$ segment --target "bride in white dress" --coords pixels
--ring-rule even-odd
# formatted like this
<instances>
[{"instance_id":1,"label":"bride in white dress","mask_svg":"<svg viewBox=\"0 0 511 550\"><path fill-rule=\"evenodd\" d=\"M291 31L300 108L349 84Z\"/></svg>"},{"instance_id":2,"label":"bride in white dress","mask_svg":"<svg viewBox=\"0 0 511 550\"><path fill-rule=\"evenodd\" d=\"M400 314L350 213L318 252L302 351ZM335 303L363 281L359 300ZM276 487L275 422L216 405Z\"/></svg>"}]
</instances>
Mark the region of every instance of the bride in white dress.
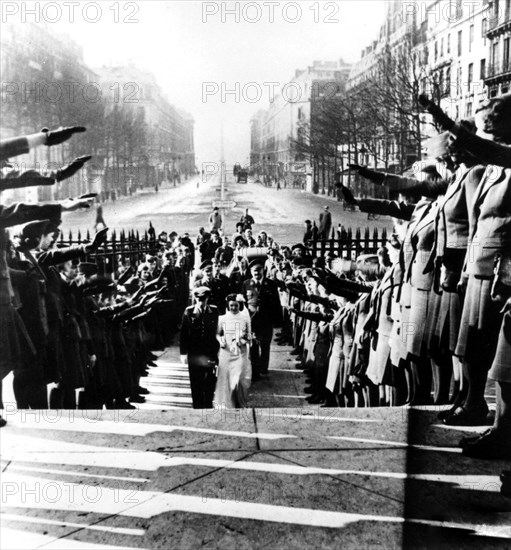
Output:
<instances>
[{"instance_id":1,"label":"bride in white dress","mask_svg":"<svg viewBox=\"0 0 511 550\"><path fill-rule=\"evenodd\" d=\"M235 294L227 296L227 313L219 317L217 335L220 345L218 375L215 393L213 402L215 407L234 408L246 408L248 391L251 381L251 367L249 355L249 344L251 335L250 324L250 317L240 312L240 305Z\"/></svg>"}]
</instances>

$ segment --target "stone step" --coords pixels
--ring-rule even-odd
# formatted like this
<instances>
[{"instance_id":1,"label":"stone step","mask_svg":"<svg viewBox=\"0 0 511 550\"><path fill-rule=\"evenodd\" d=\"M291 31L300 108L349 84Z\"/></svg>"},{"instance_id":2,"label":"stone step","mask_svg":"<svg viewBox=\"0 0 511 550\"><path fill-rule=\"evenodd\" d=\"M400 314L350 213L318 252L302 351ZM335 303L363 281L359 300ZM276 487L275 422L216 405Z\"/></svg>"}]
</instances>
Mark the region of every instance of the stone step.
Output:
<instances>
[{"instance_id":1,"label":"stone step","mask_svg":"<svg viewBox=\"0 0 511 550\"><path fill-rule=\"evenodd\" d=\"M146 377L140 379L142 387L149 386L168 386L170 385L182 387L184 386L189 387L189 380L182 377L171 379L167 379L159 377Z\"/></svg>"},{"instance_id":2,"label":"stone step","mask_svg":"<svg viewBox=\"0 0 511 550\"><path fill-rule=\"evenodd\" d=\"M191 404L192 400L191 396L183 396L157 395L153 394L153 395L150 394L146 396L146 403L159 403L171 405L172 404L180 405L183 404Z\"/></svg>"},{"instance_id":3,"label":"stone step","mask_svg":"<svg viewBox=\"0 0 511 550\"><path fill-rule=\"evenodd\" d=\"M151 393L147 395L170 395L191 396L190 386L175 387L168 385L170 386L155 386L148 388Z\"/></svg>"}]
</instances>

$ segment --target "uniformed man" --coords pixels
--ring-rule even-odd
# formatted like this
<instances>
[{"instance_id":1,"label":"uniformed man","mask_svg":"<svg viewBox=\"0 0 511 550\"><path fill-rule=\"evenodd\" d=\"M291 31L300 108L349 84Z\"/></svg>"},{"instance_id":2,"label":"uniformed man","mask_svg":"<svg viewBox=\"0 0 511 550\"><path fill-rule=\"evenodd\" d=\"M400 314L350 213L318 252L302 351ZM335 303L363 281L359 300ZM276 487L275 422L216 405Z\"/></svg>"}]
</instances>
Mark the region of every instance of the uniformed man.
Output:
<instances>
[{"instance_id":1,"label":"uniformed man","mask_svg":"<svg viewBox=\"0 0 511 550\"><path fill-rule=\"evenodd\" d=\"M193 404L193 408L212 408L216 379L216 369L219 344L216 336L219 316L217 308L208 304L211 291L208 287L201 286L194 289L193 294L196 303L186 309L183 316L180 337L180 348L181 362L188 365Z\"/></svg>"},{"instance_id":2,"label":"uniformed man","mask_svg":"<svg viewBox=\"0 0 511 550\"><path fill-rule=\"evenodd\" d=\"M242 292L246 300L252 323L252 330L255 336L252 341L251 356L253 367L253 380L257 380L259 377L268 375L271 342L274 328L282 325L282 311L277 284L265 276L264 269L265 258L256 258L250 263L251 279L245 281L242 286Z\"/></svg>"}]
</instances>

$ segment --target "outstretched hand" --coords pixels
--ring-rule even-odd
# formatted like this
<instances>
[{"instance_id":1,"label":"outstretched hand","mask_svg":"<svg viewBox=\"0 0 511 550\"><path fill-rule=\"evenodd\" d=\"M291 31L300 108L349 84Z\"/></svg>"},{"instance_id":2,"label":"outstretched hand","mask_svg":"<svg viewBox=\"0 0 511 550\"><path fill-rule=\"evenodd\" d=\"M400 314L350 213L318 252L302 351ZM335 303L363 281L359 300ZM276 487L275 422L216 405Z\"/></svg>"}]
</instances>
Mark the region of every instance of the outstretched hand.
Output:
<instances>
[{"instance_id":1,"label":"outstretched hand","mask_svg":"<svg viewBox=\"0 0 511 550\"><path fill-rule=\"evenodd\" d=\"M73 211L81 209L85 209L90 208L92 203L94 199L92 198L80 198L75 199L71 198L65 200L60 203L63 211Z\"/></svg>"},{"instance_id":2,"label":"outstretched hand","mask_svg":"<svg viewBox=\"0 0 511 550\"><path fill-rule=\"evenodd\" d=\"M45 146L52 146L60 144L66 141L76 133L81 133L86 131L86 128L82 126L75 126L71 127L61 127L55 130L51 131L44 127L41 131L46 133L46 139Z\"/></svg>"},{"instance_id":3,"label":"outstretched hand","mask_svg":"<svg viewBox=\"0 0 511 550\"><path fill-rule=\"evenodd\" d=\"M87 245L88 251L90 253L97 250L101 245L105 242L109 228L104 228L97 232L91 244Z\"/></svg>"},{"instance_id":4,"label":"outstretched hand","mask_svg":"<svg viewBox=\"0 0 511 550\"><path fill-rule=\"evenodd\" d=\"M381 172L378 172L356 164L348 164L349 168L359 173L363 177L377 184L382 184L385 178L385 174Z\"/></svg>"},{"instance_id":5,"label":"outstretched hand","mask_svg":"<svg viewBox=\"0 0 511 550\"><path fill-rule=\"evenodd\" d=\"M72 176L82 168L86 162L92 158L90 155L75 158L71 163L70 163L61 169L57 170L55 178L58 182L62 181Z\"/></svg>"},{"instance_id":6,"label":"outstretched hand","mask_svg":"<svg viewBox=\"0 0 511 550\"><path fill-rule=\"evenodd\" d=\"M418 96L418 101L421 106L432 115L436 123L445 131L449 131L454 127L455 123L440 107L433 102L426 96L426 95L422 94Z\"/></svg>"},{"instance_id":7,"label":"outstretched hand","mask_svg":"<svg viewBox=\"0 0 511 550\"><path fill-rule=\"evenodd\" d=\"M343 197L346 202L347 203L351 205L357 205L358 203L350 189L345 186L341 186L341 190Z\"/></svg>"}]
</instances>

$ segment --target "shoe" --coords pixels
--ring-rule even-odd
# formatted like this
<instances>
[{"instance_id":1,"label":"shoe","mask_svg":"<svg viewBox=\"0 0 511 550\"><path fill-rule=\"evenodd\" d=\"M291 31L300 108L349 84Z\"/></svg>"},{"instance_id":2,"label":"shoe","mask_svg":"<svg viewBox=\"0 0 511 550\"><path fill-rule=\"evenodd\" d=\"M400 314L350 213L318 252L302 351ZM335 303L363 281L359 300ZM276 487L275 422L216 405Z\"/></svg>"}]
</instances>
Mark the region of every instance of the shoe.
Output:
<instances>
[{"instance_id":1,"label":"shoe","mask_svg":"<svg viewBox=\"0 0 511 550\"><path fill-rule=\"evenodd\" d=\"M505 470L501 472L500 479L502 484L501 489L501 494L506 497L511 498L511 470Z\"/></svg>"},{"instance_id":2,"label":"shoe","mask_svg":"<svg viewBox=\"0 0 511 550\"><path fill-rule=\"evenodd\" d=\"M268 379L269 377L269 373L267 372L261 372L260 375L261 379L262 378Z\"/></svg>"},{"instance_id":3,"label":"shoe","mask_svg":"<svg viewBox=\"0 0 511 550\"><path fill-rule=\"evenodd\" d=\"M453 413L443 420L444 424L455 426L479 426L488 425L488 408L471 411L459 406Z\"/></svg>"},{"instance_id":4,"label":"shoe","mask_svg":"<svg viewBox=\"0 0 511 550\"><path fill-rule=\"evenodd\" d=\"M447 409L442 411L438 413L437 418L442 421L443 421L447 418L454 413L454 412L459 405L455 405Z\"/></svg>"},{"instance_id":5,"label":"shoe","mask_svg":"<svg viewBox=\"0 0 511 550\"><path fill-rule=\"evenodd\" d=\"M146 395L150 393L148 389L140 386L139 385L136 389L137 394Z\"/></svg>"},{"instance_id":6,"label":"shoe","mask_svg":"<svg viewBox=\"0 0 511 550\"><path fill-rule=\"evenodd\" d=\"M147 355L147 359L149 360L156 361L158 358L159 357L155 354L151 352L150 351Z\"/></svg>"},{"instance_id":7,"label":"shoe","mask_svg":"<svg viewBox=\"0 0 511 550\"><path fill-rule=\"evenodd\" d=\"M496 430L491 428L475 441L467 444L463 447L462 452L463 455L473 458L495 460L506 460L511 459L511 441Z\"/></svg>"},{"instance_id":8,"label":"shoe","mask_svg":"<svg viewBox=\"0 0 511 550\"><path fill-rule=\"evenodd\" d=\"M146 398L140 395L130 396L129 401L131 403L144 403Z\"/></svg>"},{"instance_id":9,"label":"shoe","mask_svg":"<svg viewBox=\"0 0 511 550\"><path fill-rule=\"evenodd\" d=\"M0 416L0 428L5 426L7 423L7 422L4 418Z\"/></svg>"},{"instance_id":10,"label":"shoe","mask_svg":"<svg viewBox=\"0 0 511 550\"><path fill-rule=\"evenodd\" d=\"M303 391L306 393L313 394L314 394L315 390L315 387L313 386L306 386Z\"/></svg>"},{"instance_id":11,"label":"shoe","mask_svg":"<svg viewBox=\"0 0 511 550\"><path fill-rule=\"evenodd\" d=\"M311 397L306 398L306 401L311 404L319 404L324 402L326 400L320 396L316 395L309 396Z\"/></svg>"},{"instance_id":12,"label":"shoe","mask_svg":"<svg viewBox=\"0 0 511 550\"><path fill-rule=\"evenodd\" d=\"M146 365L150 367L157 367L157 365L154 361L150 360L151 361L147 361Z\"/></svg>"},{"instance_id":13,"label":"shoe","mask_svg":"<svg viewBox=\"0 0 511 550\"><path fill-rule=\"evenodd\" d=\"M474 436L469 436L461 438L459 442L459 446L463 448L464 447L469 444L475 443L478 440L482 437L488 435L488 434L491 430L492 429L488 429L481 433Z\"/></svg>"}]
</instances>

